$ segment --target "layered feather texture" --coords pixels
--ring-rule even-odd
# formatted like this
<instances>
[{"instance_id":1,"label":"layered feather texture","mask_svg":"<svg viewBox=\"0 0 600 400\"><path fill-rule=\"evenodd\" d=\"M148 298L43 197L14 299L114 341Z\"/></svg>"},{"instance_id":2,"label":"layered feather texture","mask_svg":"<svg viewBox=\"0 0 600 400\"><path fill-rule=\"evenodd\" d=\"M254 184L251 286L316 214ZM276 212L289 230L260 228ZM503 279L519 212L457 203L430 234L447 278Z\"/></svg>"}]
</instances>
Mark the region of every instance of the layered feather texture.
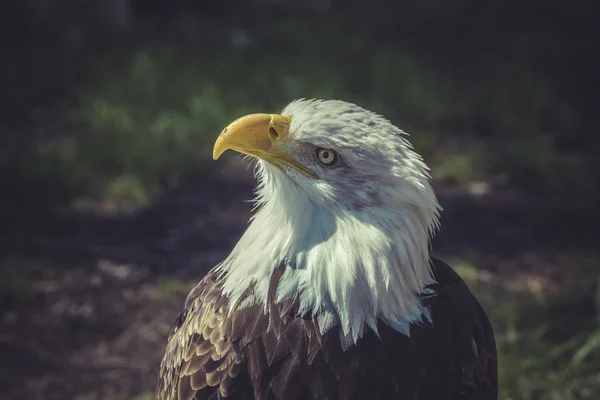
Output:
<instances>
[{"instance_id":1,"label":"layered feather texture","mask_svg":"<svg viewBox=\"0 0 600 400\"><path fill-rule=\"evenodd\" d=\"M485 314L462 280L444 263L434 259L432 266L436 283L427 287L421 298L424 307L430 310L432 322L410 325L410 335L402 334L381 321L377 324L378 334L369 329L356 345L344 350L335 329L321 335L318 319L306 315L297 318L299 304L297 300L275 301L277 288L285 272L285 266L277 267L269 282L267 310L259 304L234 311L229 317L227 300L222 294L218 275L212 272L190 293L173 329L161 367L157 395L158 400L226 399L231 400L360 400L373 399L462 400L497 400L496 349L491 325ZM241 298L251 296L251 288Z\"/></svg>"}]
</instances>

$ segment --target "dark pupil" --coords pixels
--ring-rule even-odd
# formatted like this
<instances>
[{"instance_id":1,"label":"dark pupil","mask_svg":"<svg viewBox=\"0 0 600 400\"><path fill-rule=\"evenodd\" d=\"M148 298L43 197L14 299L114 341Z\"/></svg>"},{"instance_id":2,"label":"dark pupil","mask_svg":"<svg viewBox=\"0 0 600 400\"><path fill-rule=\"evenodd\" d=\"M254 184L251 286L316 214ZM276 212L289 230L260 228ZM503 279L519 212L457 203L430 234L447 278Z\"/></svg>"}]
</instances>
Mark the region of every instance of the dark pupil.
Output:
<instances>
[{"instance_id":1,"label":"dark pupil","mask_svg":"<svg viewBox=\"0 0 600 400\"><path fill-rule=\"evenodd\" d=\"M329 152L325 151L324 153L323 151L323 156L325 159L329 158Z\"/></svg>"}]
</instances>

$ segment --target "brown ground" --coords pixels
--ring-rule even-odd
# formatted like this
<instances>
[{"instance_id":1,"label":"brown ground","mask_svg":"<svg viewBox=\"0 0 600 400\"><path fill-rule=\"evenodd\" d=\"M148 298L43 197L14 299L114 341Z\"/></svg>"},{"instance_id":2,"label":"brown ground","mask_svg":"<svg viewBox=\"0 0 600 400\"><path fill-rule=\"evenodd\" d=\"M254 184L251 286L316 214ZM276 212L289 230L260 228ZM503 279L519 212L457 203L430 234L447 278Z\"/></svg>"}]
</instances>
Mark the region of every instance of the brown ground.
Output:
<instances>
[{"instance_id":1,"label":"brown ground","mask_svg":"<svg viewBox=\"0 0 600 400\"><path fill-rule=\"evenodd\" d=\"M190 181L169 193L144 210L124 215L100 215L87 212L40 212L15 210L6 214L0 234L0 292L0 397L4 400L29 399L151 399L153 395L158 365L169 329L189 288L226 255L242 233L250 212L253 183L249 172L235 167L230 172L212 174ZM445 210L441 233L434 244L435 251L448 259L468 259L484 270L480 277L517 290L534 285L549 287L569 284L568 275L556 255L595 245L594 218L583 208L554 201L526 199L507 189L494 190L488 195L479 196L463 189L455 191L441 185L438 189Z\"/></svg>"}]
</instances>

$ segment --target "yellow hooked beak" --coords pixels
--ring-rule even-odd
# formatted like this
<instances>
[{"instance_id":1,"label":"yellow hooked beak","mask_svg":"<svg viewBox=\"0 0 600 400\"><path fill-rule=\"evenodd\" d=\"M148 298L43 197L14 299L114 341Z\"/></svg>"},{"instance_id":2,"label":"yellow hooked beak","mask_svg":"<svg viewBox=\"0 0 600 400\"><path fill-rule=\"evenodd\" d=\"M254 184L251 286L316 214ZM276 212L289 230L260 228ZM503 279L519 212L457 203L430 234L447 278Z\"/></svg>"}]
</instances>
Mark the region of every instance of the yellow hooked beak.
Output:
<instances>
[{"instance_id":1,"label":"yellow hooked beak","mask_svg":"<svg viewBox=\"0 0 600 400\"><path fill-rule=\"evenodd\" d=\"M215 143L213 151L213 159L216 160L228 149L262 159L280 168L287 166L293 168L307 176L315 179L319 177L300 163L297 159L284 149L290 143L289 132L291 118L276 114L251 114L233 121L220 134Z\"/></svg>"}]
</instances>

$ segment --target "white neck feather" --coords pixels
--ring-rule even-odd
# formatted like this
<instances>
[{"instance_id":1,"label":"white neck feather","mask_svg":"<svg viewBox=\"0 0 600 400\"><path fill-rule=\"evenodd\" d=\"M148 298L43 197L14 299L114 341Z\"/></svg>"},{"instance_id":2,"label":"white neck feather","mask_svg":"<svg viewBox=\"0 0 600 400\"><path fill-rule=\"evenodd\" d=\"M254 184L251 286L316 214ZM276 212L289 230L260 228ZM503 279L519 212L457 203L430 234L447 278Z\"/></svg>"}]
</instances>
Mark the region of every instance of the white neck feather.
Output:
<instances>
[{"instance_id":1,"label":"white neck feather","mask_svg":"<svg viewBox=\"0 0 600 400\"><path fill-rule=\"evenodd\" d=\"M258 210L252 219L250 225L227 259L218 266L224 277L223 289L233 306L248 286L255 284L254 296L238 306L243 308L255 304L266 304L271 275L278 266L285 262L287 268L278 286L278 302L298 295L301 314L308 313L317 317L323 334L336 325L339 329L345 347L357 342L368 326L376 332L378 318L408 336L410 324L428 316L422 306L418 295L425 286L433 282L429 262L429 239L432 221L410 206L397 211L379 207L350 211L346 208L327 208L315 203L300 187L280 171L273 168L267 170L260 162L259 167Z\"/></svg>"}]
</instances>

